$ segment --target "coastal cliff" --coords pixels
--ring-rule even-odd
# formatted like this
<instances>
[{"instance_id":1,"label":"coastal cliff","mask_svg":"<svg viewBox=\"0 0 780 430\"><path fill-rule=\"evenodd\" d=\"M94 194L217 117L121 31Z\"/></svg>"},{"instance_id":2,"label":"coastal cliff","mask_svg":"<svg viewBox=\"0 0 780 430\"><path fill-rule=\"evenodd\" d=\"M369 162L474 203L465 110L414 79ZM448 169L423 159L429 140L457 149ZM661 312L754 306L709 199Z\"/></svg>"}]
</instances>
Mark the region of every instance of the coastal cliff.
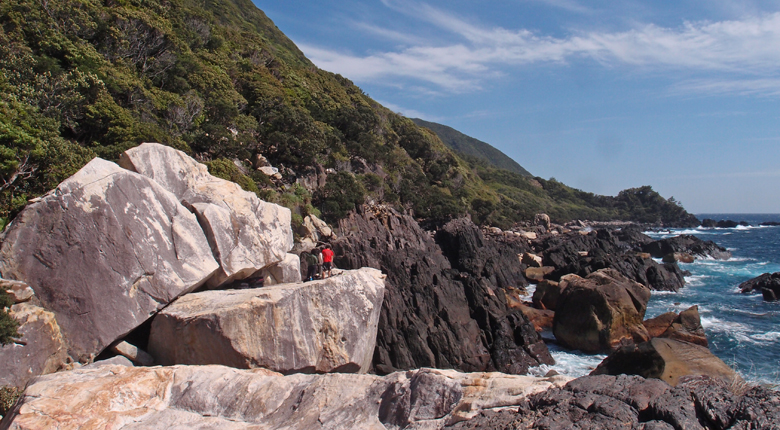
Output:
<instances>
[{"instance_id":1,"label":"coastal cliff","mask_svg":"<svg viewBox=\"0 0 780 430\"><path fill-rule=\"evenodd\" d=\"M685 346L700 325L694 311L661 321L644 322L641 304L652 288L627 278L616 269L598 269L583 279L572 273L559 276L559 284L568 283L556 307L555 328L573 327L562 318L577 315L564 304L582 290L601 290L603 307L614 313L607 320L599 310L597 326L609 320L615 334L638 329L642 336L617 337L599 348L615 350L594 373L602 379L522 376L531 369L554 361L524 310L512 305L527 284L529 264L545 261L527 257L541 244L573 232L540 216L538 225L515 231L477 228L469 219L457 219L429 233L412 218L386 207L364 207L340 222L334 232L321 225L317 231L328 232L339 269L331 278L302 284L296 270L270 270L287 262L292 228L286 209L248 197L238 186L207 174L205 167L173 148L148 143L123 154L123 161L144 153L128 169L97 158L49 194L31 203L4 232L2 269L16 279L2 283L16 302L9 311L23 323L13 344L0 347L0 373L3 383L24 390L0 423L2 429L67 428L153 428L177 426L208 428L472 428L503 420L534 429L551 421L562 427L572 419L611 422L613 410L625 410L627 423L681 423L716 419L728 424L760 423L779 412L780 399L775 391L753 389L744 394L727 390L739 378L703 346ZM635 233L598 232L603 241L576 241L582 261L609 244L630 253L653 242ZM713 408L687 396L694 375L709 375L694 386L725 397L726 406ZM610 394L622 373L636 373L628 398ZM257 273L290 273L273 286L251 288ZM577 322L574 340L590 339L600 328ZM674 394L666 404L642 403L648 391ZM686 238L673 249L682 253L704 248L700 242ZM568 409L557 416L544 411L551 400ZM142 168L139 159L181 161L153 164L154 171ZM586 397L607 408L576 409ZM30 232L52 231L47 240ZM569 241L590 236L576 232ZM562 271L567 262L546 272Z\"/></svg>"},{"instance_id":2,"label":"coastal cliff","mask_svg":"<svg viewBox=\"0 0 780 430\"><path fill-rule=\"evenodd\" d=\"M4 226L0 248L1 299L0 394L4 429L67 428L321 428L424 429L493 427L566 428L577 422L642 428L738 428L769 423L780 413L778 393L758 387L741 393L739 379L707 350L698 315L692 311L643 322L649 294L685 288L679 262L697 258L728 258L727 250L691 238L657 242L630 228L597 228L576 219L629 220L663 226L699 224L682 206L647 187L626 190L614 197L596 195L459 154L432 132L378 104L347 79L318 69L250 2L147 1L143 3L11 0L0 3L0 217ZM539 331L550 328L561 344L610 355L595 376L576 379L539 370L554 361ZM300 253L326 244L336 250L334 277L301 283ZM532 282L539 293L531 303L520 298ZM693 356L697 366L680 365Z\"/></svg>"}]
</instances>

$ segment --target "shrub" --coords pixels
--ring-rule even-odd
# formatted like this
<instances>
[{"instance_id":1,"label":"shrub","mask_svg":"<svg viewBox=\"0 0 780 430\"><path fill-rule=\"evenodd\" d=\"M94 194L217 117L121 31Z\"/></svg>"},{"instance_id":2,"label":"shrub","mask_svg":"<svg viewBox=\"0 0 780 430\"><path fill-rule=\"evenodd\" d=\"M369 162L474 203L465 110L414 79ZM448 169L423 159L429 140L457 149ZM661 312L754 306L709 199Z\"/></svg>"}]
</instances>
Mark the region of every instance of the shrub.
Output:
<instances>
[{"instance_id":1,"label":"shrub","mask_svg":"<svg viewBox=\"0 0 780 430\"><path fill-rule=\"evenodd\" d=\"M14 387L4 386L0 388L0 416L4 416L13 406L21 395L22 391Z\"/></svg>"},{"instance_id":2,"label":"shrub","mask_svg":"<svg viewBox=\"0 0 780 430\"><path fill-rule=\"evenodd\" d=\"M342 171L327 177L327 182L319 194L319 201L321 205L322 214L329 222L333 222L344 217L349 211L354 210L356 206L364 203L366 193L365 189L361 183L357 181L351 173Z\"/></svg>"},{"instance_id":3,"label":"shrub","mask_svg":"<svg viewBox=\"0 0 780 430\"><path fill-rule=\"evenodd\" d=\"M209 173L217 177L237 183L244 190L258 194L259 190L255 182L248 176L242 173L236 165L232 161L223 158L205 163L208 167Z\"/></svg>"},{"instance_id":4,"label":"shrub","mask_svg":"<svg viewBox=\"0 0 780 430\"><path fill-rule=\"evenodd\" d=\"M13 343L15 338L21 337L17 330L20 323L10 316L6 310L8 308L13 305L14 302L11 296L3 290L0 290L0 345L5 345Z\"/></svg>"}]
</instances>

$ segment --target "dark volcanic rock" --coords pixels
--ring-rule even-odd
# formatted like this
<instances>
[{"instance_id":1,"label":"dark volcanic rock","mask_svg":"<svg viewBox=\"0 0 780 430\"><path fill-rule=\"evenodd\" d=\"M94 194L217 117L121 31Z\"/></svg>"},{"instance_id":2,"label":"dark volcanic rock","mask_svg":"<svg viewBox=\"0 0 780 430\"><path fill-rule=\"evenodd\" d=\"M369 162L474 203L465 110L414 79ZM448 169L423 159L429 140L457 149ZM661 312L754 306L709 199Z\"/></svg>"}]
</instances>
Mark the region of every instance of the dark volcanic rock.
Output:
<instances>
[{"instance_id":1,"label":"dark volcanic rock","mask_svg":"<svg viewBox=\"0 0 780 430\"><path fill-rule=\"evenodd\" d=\"M453 221L438 232L436 240L410 217L382 207L363 208L340 222L340 238L332 243L336 254L335 263L337 267L349 269L367 266L381 269L387 275L385 297L380 318L374 361L375 370L382 375L398 369L410 369L424 367L453 368L465 371L496 370L507 373L525 373L529 367L554 361L532 325L520 310L509 309L503 288L527 286L516 255L529 250L525 238L507 239L503 242L485 237L475 225L465 220Z\"/></svg>"},{"instance_id":2,"label":"dark volcanic rock","mask_svg":"<svg viewBox=\"0 0 780 430\"><path fill-rule=\"evenodd\" d=\"M650 253L654 258L662 258L668 254L675 253L686 253L694 256L705 257L710 257L715 259L724 260L731 258L731 253L727 250L711 241L704 241L692 235L682 235L674 237L668 238L643 245L639 248L644 252Z\"/></svg>"},{"instance_id":3,"label":"dark volcanic rock","mask_svg":"<svg viewBox=\"0 0 780 430\"><path fill-rule=\"evenodd\" d=\"M557 306L557 303L561 293L566 285L566 282L561 283L553 281L544 280L544 281L539 282L532 298L533 303L536 308L544 310L555 310Z\"/></svg>"},{"instance_id":4,"label":"dark volcanic rock","mask_svg":"<svg viewBox=\"0 0 780 430\"><path fill-rule=\"evenodd\" d=\"M737 222L732 220L719 220L715 225L716 228L734 228L738 226L747 226L751 225L749 223L745 221L741 221Z\"/></svg>"},{"instance_id":5,"label":"dark volcanic rock","mask_svg":"<svg viewBox=\"0 0 780 430\"><path fill-rule=\"evenodd\" d=\"M662 381L627 375L613 376L599 375L575 379L562 388L555 388L530 396L517 411L484 411L469 421L461 422L446 428L457 429L597 429L678 429L776 429L780 412L780 393L760 387L750 389L744 395L734 394L720 381L703 376L683 378L677 387L672 387Z\"/></svg>"},{"instance_id":6,"label":"dark volcanic rock","mask_svg":"<svg viewBox=\"0 0 780 430\"><path fill-rule=\"evenodd\" d=\"M549 279L556 280L567 274L575 274L584 277L596 271L607 268L616 270L625 276L654 290L677 291L684 287L684 276L676 263L660 264L633 251L633 249L653 242L654 241L634 228L627 228L619 231L600 230L584 235L577 233L548 238L536 242L535 246L543 251L543 261L545 266L552 266L556 269L549 275Z\"/></svg>"},{"instance_id":7,"label":"dark volcanic rock","mask_svg":"<svg viewBox=\"0 0 780 430\"><path fill-rule=\"evenodd\" d=\"M716 228L717 226L717 221L708 218L701 221L701 227L706 228Z\"/></svg>"},{"instance_id":8,"label":"dark volcanic rock","mask_svg":"<svg viewBox=\"0 0 780 430\"><path fill-rule=\"evenodd\" d=\"M614 350L618 345L627 342L639 343L649 340L649 334L642 323L651 291L645 286L626 278L613 269L603 269L584 278L573 276L564 278L567 284L558 301L553 326L553 331L556 338L560 343L570 348L590 352L598 352Z\"/></svg>"},{"instance_id":9,"label":"dark volcanic rock","mask_svg":"<svg viewBox=\"0 0 780 430\"><path fill-rule=\"evenodd\" d=\"M765 273L757 277L742 283L739 286L742 293L750 293L754 291L758 291L762 292L765 301L777 301L780 296L780 272L774 273Z\"/></svg>"}]
</instances>

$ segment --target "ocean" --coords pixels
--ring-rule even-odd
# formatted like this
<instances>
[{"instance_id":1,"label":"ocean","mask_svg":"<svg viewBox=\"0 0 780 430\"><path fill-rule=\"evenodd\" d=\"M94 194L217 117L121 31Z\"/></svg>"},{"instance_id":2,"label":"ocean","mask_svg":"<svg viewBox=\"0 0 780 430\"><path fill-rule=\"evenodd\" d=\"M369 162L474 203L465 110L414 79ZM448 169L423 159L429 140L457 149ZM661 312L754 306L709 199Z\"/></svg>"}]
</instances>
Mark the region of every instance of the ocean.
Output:
<instances>
[{"instance_id":1,"label":"ocean","mask_svg":"<svg viewBox=\"0 0 780 430\"><path fill-rule=\"evenodd\" d=\"M732 251L732 259L725 261L698 259L692 264L680 264L681 269L689 271L685 288L676 293L652 291L645 319L649 319L669 311L679 312L697 304L712 352L736 370L749 382L780 387L780 302L764 302L760 293L746 295L739 292L738 284L764 273L780 272L780 227L762 227L760 223L771 221L780 222L780 214L696 214L699 219L747 221L751 226L724 229L706 228L672 230L645 233L658 239L689 233L704 240L710 240ZM534 370L534 374L542 375L553 369L560 373L576 377L586 375L602 361L605 355L589 355L564 349L552 342L547 343L556 362L555 366L543 366ZM547 340L555 339L550 331L541 334Z\"/></svg>"}]
</instances>

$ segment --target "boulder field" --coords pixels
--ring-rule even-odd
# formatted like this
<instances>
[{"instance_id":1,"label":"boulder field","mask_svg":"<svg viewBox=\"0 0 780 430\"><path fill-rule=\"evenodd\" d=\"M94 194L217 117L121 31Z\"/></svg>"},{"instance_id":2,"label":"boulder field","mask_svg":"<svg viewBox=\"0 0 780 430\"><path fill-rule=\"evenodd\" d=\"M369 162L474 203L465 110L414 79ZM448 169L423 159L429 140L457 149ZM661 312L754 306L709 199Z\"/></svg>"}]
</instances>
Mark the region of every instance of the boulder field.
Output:
<instances>
[{"instance_id":1,"label":"boulder field","mask_svg":"<svg viewBox=\"0 0 780 430\"><path fill-rule=\"evenodd\" d=\"M556 281L567 274L575 274L583 278L596 271L609 268L617 271L627 278L642 284L653 290L668 291L677 291L684 287L683 273L676 263L666 263L660 264L654 261L649 254L641 251L641 247L654 241L633 227L615 231L603 229L586 232L575 231L557 235L545 235L533 242L534 251L543 256L543 265L554 269L544 278Z\"/></svg>"},{"instance_id":2,"label":"boulder field","mask_svg":"<svg viewBox=\"0 0 780 430\"><path fill-rule=\"evenodd\" d=\"M309 428L431 429L452 428L568 428L572 425L635 428L696 428L694 421L713 429L746 422L763 423L780 410L777 392L754 388L745 393L733 392L740 382L731 369L709 353L696 308L643 321L651 289L676 291L685 284L679 265L700 257L728 258L726 250L691 237L654 241L636 229L571 231L540 215L526 230L512 231L477 227L468 219L456 219L427 232L410 216L382 206L364 206L339 222L337 230L310 215L300 227L303 241L293 244L290 210L261 200L235 184L209 175L206 167L179 151L159 144L144 144L123 153L119 165L97 158L50 193L31 202L2 234L0 284L16 301L8 312L21 323L18 342L0 347L0 385L28 388L0 428L253 428L258 429ZM517 376L553 360L538 331L550 326L560 344L587 352L613 352L591 376L583 378ZM336 252L337 276L301 284L299 257L290 251L307 249L317 241L328 240ZM531 305L518 301L529 281L539 283ZM241 289L260 276L266 280L264 288ZM93 362L117 354L129 357Z\"/></svg>"},{"instance_id":3,"label":"boulder field","mask_svg":"<svg viewBox=\"0 0 780 430\"><path fill-rule=\"evenodd\" d=\"M23 387L31 377L90 362L108 348L117 349L115 344L181 296L206 287L222 287L230 282L262 274L277 284L300 281L298 257L287 253L293 246L289 209L259 200L255 194L244 191L234 183L208 175L207 168L180 151L159 144L147 143L127 151L121 158L121 166L97 157L48 194L30 202L4 231L0 248L0 272L5 279L1 286L19 300L30 302L14 305L10 312L21 322L19 342L0 348L0 373L4 385ZM371 306L381 307L381 285L379 289ZM360 367L364 367L365 358L360 358ZM300 292L300 285L291 289Z\"/></svg>"},{"instance_id":4,"label":"boulder field","mask_svg":"<svg viewBox=\"0 0 780 430\"><path fill-rule=\"evenodd\" d=\"M4 277L28 283L46 310L54 313L71 357L77 361L88 362L118 338L123 337L180 295L190 292L205 283L219 267L195 215L185 208L173 194L151 179L124 169L113 163L96 158L74 175L61 183L56 189L25 208L5 231L0 252L0 271Z\"/></svg>"}]
</instances>

